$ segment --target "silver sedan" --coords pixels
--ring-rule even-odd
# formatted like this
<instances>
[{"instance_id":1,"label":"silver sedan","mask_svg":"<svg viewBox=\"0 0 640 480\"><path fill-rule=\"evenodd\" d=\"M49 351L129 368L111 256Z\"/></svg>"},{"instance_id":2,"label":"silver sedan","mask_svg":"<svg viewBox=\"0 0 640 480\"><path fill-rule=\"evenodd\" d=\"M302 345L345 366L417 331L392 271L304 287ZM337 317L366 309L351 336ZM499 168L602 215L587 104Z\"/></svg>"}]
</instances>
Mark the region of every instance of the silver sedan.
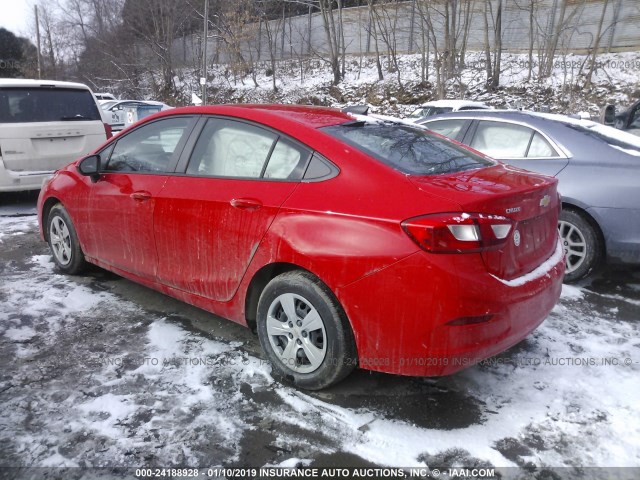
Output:
<instances>
[{"instance_id":1,"label":"silver sedan","mask_svg":"<svg viewBox=\"0 0 640 480\"><path fill-rule=\"evenodd\" d=\"M560 217L559 230L565 247L566 259L565 281L571 282L584 278L604 262L623 264L640 264L640 138L625 132L590 121L573 119L563 116L528 112L495 110L489 111L461 112L436 116L419 122L429 129L466 144L487 155L515 166L558 177L563 209Z\"/></svg>"}]
</instances>

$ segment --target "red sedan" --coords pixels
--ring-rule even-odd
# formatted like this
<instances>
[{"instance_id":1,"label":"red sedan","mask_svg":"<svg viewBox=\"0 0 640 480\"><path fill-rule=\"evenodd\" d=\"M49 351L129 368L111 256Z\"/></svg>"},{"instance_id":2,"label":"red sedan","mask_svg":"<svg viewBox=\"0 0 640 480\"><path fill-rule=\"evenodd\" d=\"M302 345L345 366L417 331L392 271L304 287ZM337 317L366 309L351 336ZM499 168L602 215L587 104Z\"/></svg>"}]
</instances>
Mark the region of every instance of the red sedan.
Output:
<instances>
[{"instance_id":1,"label":"red sedan","mask_svg":"<svg viewBox=\"0 0 640 480\"><path fill-rule=\"evenodd\" d=\"M71 275L80 272L89 262L256 330L275 376L306 389L321 389L342 380L355 367L405 375L436 376L452 373L498 353L521 341L545 319L559 297L565 262L556 227L560 208L555 179L507 166L420 128L316 107L252 105L180 108L153 115L105 143L95 154L62 168L42 189L38 204L41 234L50 245L57 268Z\"/></svg>"}]
</instances>

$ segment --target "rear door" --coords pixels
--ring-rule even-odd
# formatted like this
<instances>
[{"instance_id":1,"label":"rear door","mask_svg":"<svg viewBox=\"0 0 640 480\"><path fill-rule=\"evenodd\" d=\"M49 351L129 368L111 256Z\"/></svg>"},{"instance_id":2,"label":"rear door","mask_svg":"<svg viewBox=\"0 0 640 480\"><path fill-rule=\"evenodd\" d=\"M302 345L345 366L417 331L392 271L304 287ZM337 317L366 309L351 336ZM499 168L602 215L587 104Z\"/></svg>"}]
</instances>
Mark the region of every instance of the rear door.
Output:
<instances>
[{"instance_id":1,"label":"rear door","mask_svg":"<svg viewBox=\"0 0 640 480\"><path fill-rule=\"evenodd\" d=\"M219 301L232 299L254 254L282 204L293 192L303 174L311 153L303 146L271 130L246 122L220 118L209 118L204 126L189 158L185 155L184 174L171 176L157 199L154 215L154 229L159 257L158 278L167 285Z\"/></svg>"},{"instance_id":2,"label":"rear door","mask_svg":"<svg viewBox=\"0 0 640 480\"><path fill-rule=\"evenodd\" d=\"M93 248L92 255L106 264L142 277L155 280L157 260L153 227L153 214L158 195L168 178L168 173L174 171L177 159L196 120L194 117L184 116L161 119L144 125L118 139L105 162L100 180L92 184L89 203L89 220L91 227L90 244Z\"/></svg>"},{"instance_id":3,"label":"rear door","mask_svg":"<svg viewBox=\"0 0 640 480\"><path fill-rule=\"evenodd\" d=\"M512 123L493 120L477 120L464 139L464 143L481 152L491 157L521 168L551 176L555 176L567 166L568 160L545 134L528 126Z\"/></svg>"},{"instance_id":4,"label":"rear door","mask_svg":"<svg viewBox=\"0 0 640 480\"><path fill-rule=\"evenodd\" d=\"M107 139L100 112L92 95L88 89L52 87L3 87L0 91L0 148L5 169L21 173L53 171L76 159L94 150Z\"/></svg>"}]
</instances>

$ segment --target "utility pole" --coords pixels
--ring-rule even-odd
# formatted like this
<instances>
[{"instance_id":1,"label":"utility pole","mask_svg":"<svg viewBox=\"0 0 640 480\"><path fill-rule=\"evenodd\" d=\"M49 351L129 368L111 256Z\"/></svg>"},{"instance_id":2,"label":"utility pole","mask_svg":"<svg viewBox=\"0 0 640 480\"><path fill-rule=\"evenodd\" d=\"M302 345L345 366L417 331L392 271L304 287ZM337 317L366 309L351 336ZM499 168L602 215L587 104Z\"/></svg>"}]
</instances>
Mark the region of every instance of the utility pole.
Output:
<instances>
[{"instance_id":1,"label":"utility pole","mask_svg":"<svg viewBox=\"0 0 640 480\"><path fill-rule=\"evenodd\" d=\"M204 13L204 22L203 43L202 52L203 50L202 63L202 76L200 80L202 88L202 105L206 105L206 94L207 86L206 88L207 72L207 54L208 32L208 18L209 0L205 0Z\"/></svg>"},{"instance_id":2,"label":"utility pole","mask_svg":"<svg viewBox=\"0 0 640 480\"><path fill-rule=\"evenodd\" d=\"M36 5L34 6L35 12L36 33L37 39L37 69L38 79L41 79L41 41L40 36L39 25L38 6Z\"/></svg>"}]
</instances>

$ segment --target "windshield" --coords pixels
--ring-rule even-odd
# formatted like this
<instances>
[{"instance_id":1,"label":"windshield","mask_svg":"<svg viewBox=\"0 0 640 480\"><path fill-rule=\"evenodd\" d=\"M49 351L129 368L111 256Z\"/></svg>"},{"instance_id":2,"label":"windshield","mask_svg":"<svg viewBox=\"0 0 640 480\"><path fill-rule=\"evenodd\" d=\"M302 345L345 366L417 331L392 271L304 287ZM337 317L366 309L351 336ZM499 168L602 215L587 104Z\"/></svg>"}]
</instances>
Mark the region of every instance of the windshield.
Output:
<instances>
[{"instance_id":1,"label":"windshield","mask_svg":"<svg viewBox=\"0 0 640 480\"><path fill-rule=\"evenodd\" d=\"M93 97L89 90L79 89L49 88L1 88L0 93L0 123L23 123L83 120L102 120Z\"/></svg>"},{"instance_id":2,"label":"windshield","mask_svg":"<svg viewBox=\"0 0 640 480\"><path fill-rule=\"evenodd\" d=\"M335 126L325 127L322 130L399 171L413 175L430 175L456 172L494 165L493 161L474 153L467 149L418 127L386 122L372 123L360 121Z\"/></svg>"},{"instance_id":3,"label":"windshield","mask_svg":"<svg viewBox=\"0 0 640 480\"><path fill-rule=\"evenodd\" d=\"M100 107L104 110L106 110L117 103L119 102L115 100L111 100L109 101L105 101L100 104Z\"/></svg>"},{"instance_id":4,"label":"windshield","mask_svg":"<svg viewBox=\"0 0 640 480\"><path fill-rule=\"evenodd\" d=\"M453 107L438 107L430 106L428 107L422 107L416 110L409 115L408 118L422 118L444 113L448 113L453 111Z\"/></svg>"}]
</instances>

